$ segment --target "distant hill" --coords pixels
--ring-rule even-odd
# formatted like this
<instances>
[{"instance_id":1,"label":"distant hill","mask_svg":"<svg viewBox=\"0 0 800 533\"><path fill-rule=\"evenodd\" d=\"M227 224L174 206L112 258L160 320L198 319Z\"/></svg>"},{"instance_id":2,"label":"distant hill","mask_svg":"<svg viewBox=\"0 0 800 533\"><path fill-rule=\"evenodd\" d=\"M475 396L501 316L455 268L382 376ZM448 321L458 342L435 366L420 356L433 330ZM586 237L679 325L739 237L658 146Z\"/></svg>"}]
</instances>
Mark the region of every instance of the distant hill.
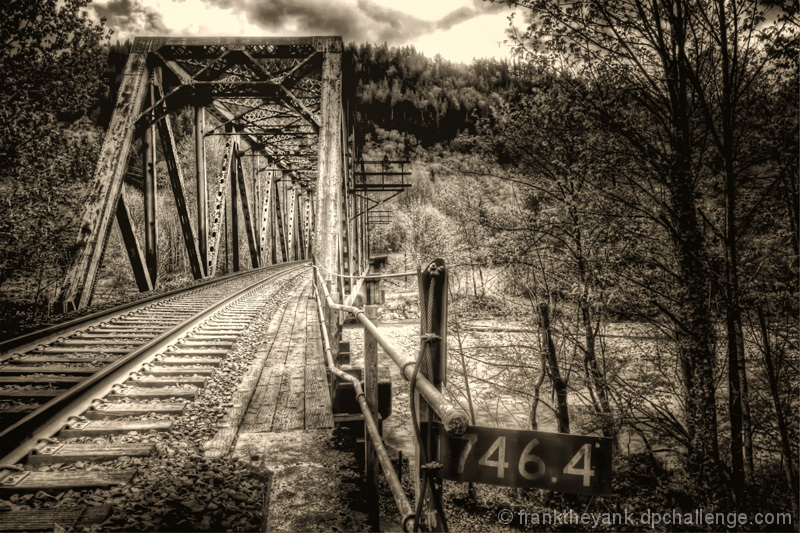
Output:
<instances>
[{"instance_id":1,"label":"distant hill","mask_svg":"<svg viewBox=\"0 0 800 533\"><path fill-rule=\"evenodd\" d=\"M450 62L438 55L432 59L415 50L413 46L395 47L351 43L346 48L345 65L349 61L355 81L361 133L375 133L376 127L412 135L424 146L431 146L437 143L447 144L460 133L475 133L477 119L488 117L490 106L507 96L510 91L522 88L524 76L520 76L519 70L529 68L505 60L483 59L467 64Z\"/></svg>"}]
</instances>

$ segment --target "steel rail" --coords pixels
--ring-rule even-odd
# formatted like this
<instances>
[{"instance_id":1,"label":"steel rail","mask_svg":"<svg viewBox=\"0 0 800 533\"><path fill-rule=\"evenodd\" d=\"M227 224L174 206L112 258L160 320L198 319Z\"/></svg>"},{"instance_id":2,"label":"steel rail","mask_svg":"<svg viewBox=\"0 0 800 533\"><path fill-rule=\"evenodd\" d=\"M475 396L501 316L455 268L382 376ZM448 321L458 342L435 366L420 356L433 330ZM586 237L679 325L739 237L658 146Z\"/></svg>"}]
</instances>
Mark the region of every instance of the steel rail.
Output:
<instances>
[{"instance_id":1,"label":"steel rail","mask_svg":"<svg viewBox=\"0 0 800 533\"><path fill-rule=\"evenodd\" d=\"M144 307L160 299L166 299L196 289L203 288L212 284L233 279L262 270L273 269L279 266L293 264L290 262L227 274L223 276L207 279L192 285L139 299L119 305L109 309L98 311L89 315L78 317L68 321L43 328L0 342L0 363L8 359L14 354L10 350L23 351L34 348L36 345L55 341L59 338L79 329L94 326L124 312L132 312ZM308 262L304 260L293 262L298 263Z\"/></svg>"},{"instance_id":2,"label":"steel rail","mask_svg":"<svg viewBox=\"0 0 800 533\"><path fill-rule=\"evenodd\" d=\"M469 418L464 409L447 400L437 388L424 376L418 374L416 380L416 389L425 399L441 420L447 432L455 436L463 434L469 424ZM353 314L375 338L380 345L399 368L407 381L411 380L416 359L409 358L401 354L385 340L376 327L366 316L363 309L351 306L338 304L333 301L323 278L318 268L314 265L316 276L318 280L317 286L323 288L328 308Z\"/></svg>"},{"instance_id":3,"label":"steel rail","mask_svg":"<svg viewBox=\"0 0 800 533\"><path fill-rule=\"evenodd\" d=\"M276 273L264 279L260 279L214 305L196 314L90 376L85 380L44 404L0 433L0 469L18 461L26 454L28 449L34 446L40 438L48 436L59 429L72 412L90 406L93 400L111 390L114 381L119 380L133 372L137 366L144 364L149 356L155 356L158 351L164 349L194 328L196 323L206 319L233 302L255 290L282 274L295 270L290 268ZM272 269L287 265L287 262L263 268ZM305 260L296 263L295 269L304 266Z\"/></svg>"},{"instance_id":4,"label":"steel rail","mask_svg":"<svg viewBox=\"0 0 800 533\"><path fill-rule=\"evenodd\" d=\"M356 397L363 415L368 435L374 447L399 511L402 517L402 531L413 531L415 514L402 486L401 482L392 464L387 451L380 435L379 429L372 415L360 382L357 378L336 367L333 358L329 340L319 291L315 291L315 297L321 330L326 361L330 371L340 379L348 381L354 386Z\"/></svg>"}]
</instances>

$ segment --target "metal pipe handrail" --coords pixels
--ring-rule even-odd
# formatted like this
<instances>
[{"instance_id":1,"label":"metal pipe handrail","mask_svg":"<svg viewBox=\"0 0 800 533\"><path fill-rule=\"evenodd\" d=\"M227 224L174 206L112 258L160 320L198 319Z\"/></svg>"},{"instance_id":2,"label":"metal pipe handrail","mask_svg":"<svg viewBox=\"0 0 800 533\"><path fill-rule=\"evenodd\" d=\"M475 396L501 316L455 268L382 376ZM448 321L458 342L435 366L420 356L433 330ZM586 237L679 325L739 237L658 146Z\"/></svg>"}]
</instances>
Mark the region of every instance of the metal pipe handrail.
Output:
<instances>
[{"instance_id":1,"label":"metal pipe handrail","mask_svg":"<svg viewBox=\"0 0 800 533\"><path fill-rule=\"evenodd\" d=\"M363 414L368 435L374 447L399 511L402 517L402 525L403 531L412 531L415 514L392 464L387 451L382 441L378 427L373 417L360 382L358 379L336 367L333 358L321 301L319 297L319 291L315 291L315 296L320 324L326 361L330 371L340 379L348 381L353 384L356 394L356 398Z\"/></svg>"},{"instance_id":2,"label":"metal pipe handrail","mask_svg":"<svg viewBox=\"0 0 800 533\"><path fill-rule=\"evenodd\" d=\"M433 410L440 418L447 432L456 436L463 434L469 423L469 417L463 408L448 401L436 387L423 374L418 374L416 378L416 389L422 395ZM385 340L376 327L366 316L363 309L335 303L331 297L325 282L316 265L312 265L319 281L317 285L322 287L328 307L334 310L348 312L354 315L375 338L379 344L400 369L402 374L407 381L411 380L416 361L401 354Z\"/></svg>"},{"instance_id":3,"label":"metal pipe handrail","mask_svg":"<svg viewBox=\"0 0 800 533\"><path fill-rule=\"evenodd\" d=\"M395 278L413 276L418 276L420 273L415 271L413 272L389 273L385 274L371 275L363 276L364 280L377 280Z\"/></svg>"}]
</instances>

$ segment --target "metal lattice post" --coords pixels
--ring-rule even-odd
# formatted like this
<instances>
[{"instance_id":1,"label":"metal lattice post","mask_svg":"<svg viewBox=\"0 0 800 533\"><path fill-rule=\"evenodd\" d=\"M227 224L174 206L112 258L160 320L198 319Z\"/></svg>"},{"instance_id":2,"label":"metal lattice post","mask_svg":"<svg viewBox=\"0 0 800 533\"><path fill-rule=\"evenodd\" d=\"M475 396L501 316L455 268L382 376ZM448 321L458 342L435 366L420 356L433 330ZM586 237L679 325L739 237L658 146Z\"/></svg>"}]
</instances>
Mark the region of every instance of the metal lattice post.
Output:
<instances>
[{"instance_id":1,"label":"metal lattice post","mask_svg":"<svg viewBox=\"0 0 800 533\"><path fill-rule=\"evenodd\" d=\"M365 327L364 332L364 384L365 398L369 406L371 417L380 430L382 426L379 420L379 406L378 383L379 379L378 348L377 340ZM378 531L380 527L379 474L380 466L377 452L370 438L365 424L364 432L365 446L365 473L367 501L373 530ZM365 310L366 317L374 321L377 317L377 306L368 301Z\"/></svg>"},{"instance_id":2,"label":"metal lattice post","mask_svg":"<svg viewBox=\"0 0 800 533\"><path fill-rule=\"evenodd\" d=\"M145 255L150 278L154 288L157 282L158 265L157 242L157 199L156 172L155 168L156 158L155 140L156 136L155 125L151 125L145 129L142 140L143 172L144 192L143 190L144 202ZM152 73L148 73L148 91L149 97L148 104L152 105L155 100L155 86Z\"/></svg>"},{"instance_id":3,"label":"metal lattice post","mask_svg":"<svg viewBox=\"0 0 800 533\"><path fill-rule=\"evenodd\" d=\"M205 114L203 106L195 104L194 108L195 128L195 160L196 182L196 202L198 245L203 271L203 275L208 275L208 210L206 164L205 147Z\"/></svg>"},{"instance_id":4,"label":"metal lattice post","mask_svg":"<svg viewBox=\"0 0 800 533\"><path fill-rule=\"evenodd\" d=\"M240 268L239 223L239 209L238 172L240 168L239 161L239 156L238 143L235 143L232 151L233 157L230 167L230 191L231 213L231 240L233 267L233 272L238 272Z\"/></svg>"},{"instance_id":5,"label":"metal lattice post","mask_svg":"<svg viewBox=\"0 0 800 533\"><path fill-rule=\"evenodd\" d=\"M446 382L447 303L447 291L448 279L443 258L437 258L419 276L421 339L420 356L427 359L420 365L420 373L427 378L439 391ZM415 442L415 502L422 500L422 510L420 522L429 531L442 531L445 525L437 514L438 502L441 502L442 481L437 466L440 462L438 437L435 432L433 424L440 421L421 395L415 391L416 416L420 423L420 440ZM420 449L420 445L425 446L424 453L427 463L423 464L423 453ZM430 475L430 483L426 486L423 475Z\"/></svg>"},{"instance_id":6,"label":"metal lattice post","mask_svg":"<svg viewBox=\"0 0 800 533\"><path fill-rule=\"evenodd\" d=\"M267 171L267 185L264 193L262 191L262 197L260 233L260 248L263 265L274 264L273 253L273 236L272 211L271 201L273 186L273 172Z\"/></svg>"},{"instance_id":7,"label":"metal lattice post","mask_svg":"<svg viewBox=\"0 0 800 533\"><path fill-rule=\"evenodd\" d=\"M296 259L295 250L295 218L296 214L295 203L296 188L292 187L289 194L289 198L287 202L288 206L288 229L287 233L288 239L287 249L288 253L287 261L292 261Z\"/></svg>"},{"instance_id":8,"label":"metal lattice post","mask_svg":"<svg viewBox=\"0 0 800 533\"><path fill-rule=\"evenodd\" d=\"M212 278L216 272L220 242L224 226L226 225L226 213L225 207L227 188L226 183L230 170L233 146L230 136L227 141L223 154L222 166L218 181L217 192L215 196L215 204L210 233L210 241L207 263L207 275Z\"/></svg>"}]
</instances>

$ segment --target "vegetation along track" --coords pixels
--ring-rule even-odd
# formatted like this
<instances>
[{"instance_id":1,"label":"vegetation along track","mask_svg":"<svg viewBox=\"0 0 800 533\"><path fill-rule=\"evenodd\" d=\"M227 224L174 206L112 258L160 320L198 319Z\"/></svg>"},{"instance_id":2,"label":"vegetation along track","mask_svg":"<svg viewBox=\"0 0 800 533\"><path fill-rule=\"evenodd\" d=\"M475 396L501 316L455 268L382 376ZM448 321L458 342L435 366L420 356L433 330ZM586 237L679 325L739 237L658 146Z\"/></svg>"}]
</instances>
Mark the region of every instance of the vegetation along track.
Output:
<instances>
[{"instance_id":1,"label":"vegetation along track","mask_svg":"<svg viewBox=\"0 0 800 533\"><path fill-rule=\"evenodd\" d=\"M249 297L269 282L303 268L301 263L293 263L246 272L124 306L29 335L20 341L11 339L0 346L16 346L18 351L0 356L0 456L4 465L16 461L41 438L56 433L69 415L79 413L87 404L109 392L103 401L98 401L84 414L96 421L71 423L68 431L115 426L122 428L125 424L108 421L119 417L158 410L166 414L179 413L183 401L191 399L252 318L259 299ZM158 404L149 402L174 397L178 402Z\"/></svg>"}]
</instances>

